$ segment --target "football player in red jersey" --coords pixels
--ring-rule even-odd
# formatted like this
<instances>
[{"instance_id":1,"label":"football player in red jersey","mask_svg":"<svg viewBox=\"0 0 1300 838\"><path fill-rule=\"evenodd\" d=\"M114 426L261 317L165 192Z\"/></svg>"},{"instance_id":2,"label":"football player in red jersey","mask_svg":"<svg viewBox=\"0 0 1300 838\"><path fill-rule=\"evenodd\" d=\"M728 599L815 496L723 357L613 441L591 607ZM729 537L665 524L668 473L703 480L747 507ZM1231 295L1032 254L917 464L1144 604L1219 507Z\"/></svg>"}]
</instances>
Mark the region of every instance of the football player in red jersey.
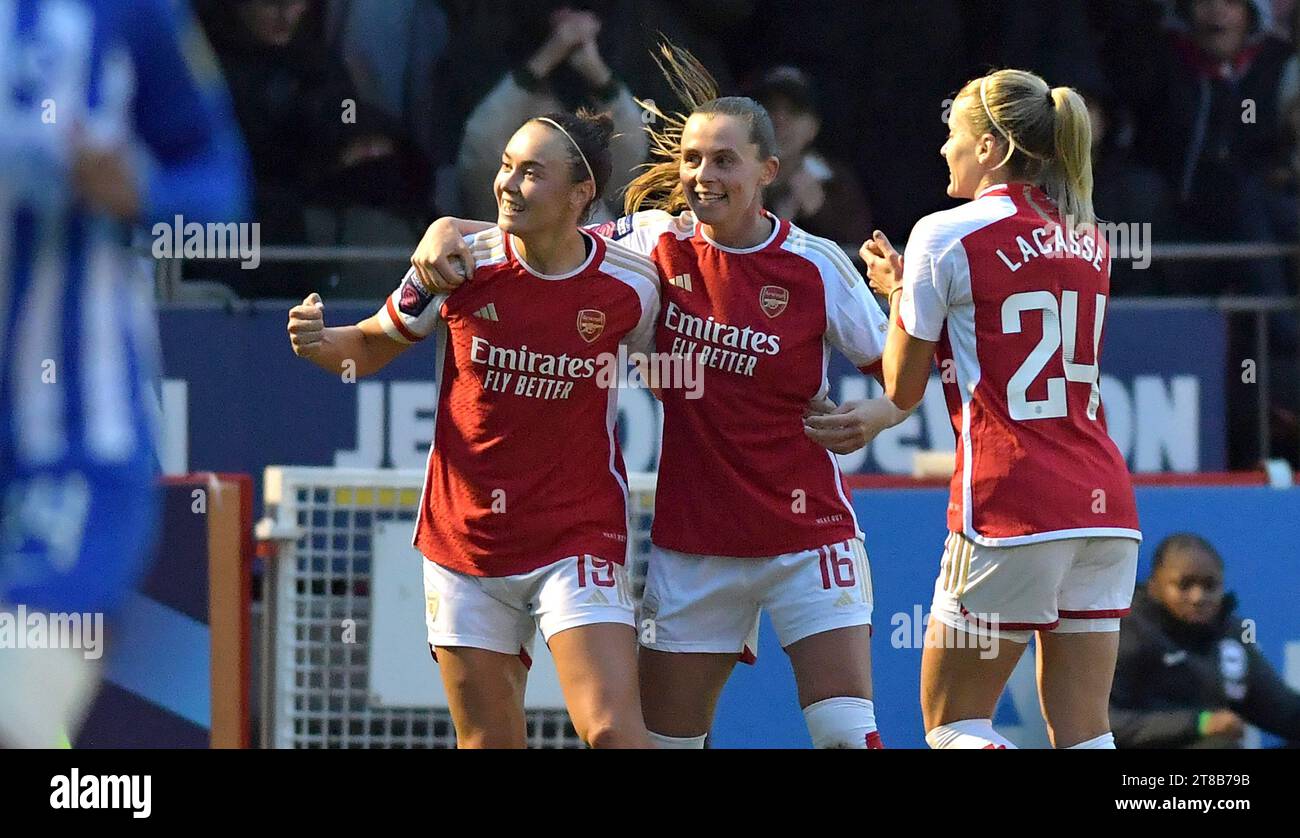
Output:
<instances>
[{"instance_id":1,"label":"football player in red jersey","mask_svg":"<svg viewBox=\"0 0 1300 838\"><path fill-rule=\"evenodd\" d=\"M659 304L657 273L650 260L577 227L610 177L609 117L555 113L527 121L508 142L494 186L499 212L497 224L465 238L466 265L477 281L446 295L431 293L411 269L377 314L354 326L324 328L321 301L314 294L290 312L289 331L295 353L334 373L351 364L357 375L375 372L425 336L435 335L439 368L434 434L414 542L424 556L428 640L438 660L460 747L522 747L525 743L524 691L532 641L539 627L553 655L571 718L580 737L592 747L650 747L637 693L636 644L632 601L624 567L627 538L627 484L614 429L620 344L639 352L651 342Z\"/></svg>"},{"instance_id":2,"label":"football player in red jersey","mask_svg":"<svg viewBox=\"0 0 1300 838\"><path fill-rule=\"evenodd\" d=\"M827 394L826 364L833 347L866 372L877 372L887 326L883 313L849 260L835 244L808 234L763 209L763 191L779 167L771 121L759 103L740 97L715 97L713 81L689 55L669 49L664 52L666 74L693 108L689 118L655 114L667 127L651 134L661 160L630 184L625 200L629 215L596 228L599 233L653 258L662 276L663 308L656 335L657 352L692 358L703 371L702 398L669 388L663 389L664 430L646 587L639 615L643 709L651 735L660 747L702 748L721 692L737 660L754 661L760 610L766 610L794 667L801 706L815 747L880 748L872 698L869 643L873 596L862 534L833 454L820 444L857 447L907 415L882 398L857 407L854 427L830 430L833 441L811 439L804 422L809 403L820 403ZM444 218L431 227L412 261L439 283L456 283L445 271L446 259L461 250L459 235L474 227Z\"/></svg>"},{"instance_id":3,"label":"football player in red jersey","mask_svg":"<svg viewBox=\"0 0 1300 838\"><path fill-rule=\"evenodd\" d=\"M1095 222L1091 199L1090 128L1085 104L1076 92L1023 71L1003 70L968 82L955 100L942 153L950 171L948 194L969 203L922 218L907 241L905 262L879 231L861 250L874 287L891 300L891 326L883 361L886 393L902 409L921 400L934 359L956 374L943 383L958 447L948 512L948 529L922 662L922 701L928 742L935 748L997 748L1011 745L990 725L996 702L1032 633L1037 632L1039 692L1052 743L1057 748L1114 748L1107 707L1117 657L1119 618L1129 611L1141 535L1128 469L1107 431L1100 395L1100 354L1110 275L1110 251Z\"/></svg>"}]
</instances>

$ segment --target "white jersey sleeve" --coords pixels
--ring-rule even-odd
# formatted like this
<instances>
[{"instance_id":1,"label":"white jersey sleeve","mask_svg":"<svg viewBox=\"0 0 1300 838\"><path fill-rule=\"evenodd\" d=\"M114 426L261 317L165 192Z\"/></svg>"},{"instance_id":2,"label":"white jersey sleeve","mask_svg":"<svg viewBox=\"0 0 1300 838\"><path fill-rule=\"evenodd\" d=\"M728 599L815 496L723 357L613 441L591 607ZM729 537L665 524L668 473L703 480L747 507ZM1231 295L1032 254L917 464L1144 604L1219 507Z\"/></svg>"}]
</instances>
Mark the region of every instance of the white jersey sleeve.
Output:
<instances>
[{"instance_id":1,"label":"white jersey sleeve","mask_svg":"<svg viewBox=\"0 0 1300 838\"><path fill-rule=\"evenodd\" d=\"M857 368L865 370L873 366L882 357L888 329L888 319L865 282L843 250L835 243L792 226L784 247L812 262L820 273L824 294L826 318L825 342L845 355Z\"/></svg>"},{"instance_id":2,"label":"white jersey sleeve","mask_svg":"<svg viewBox=\"0 0 1300 838\"><path fill-rule=\"evenodd\" d=\"M689 237L694 232L694 216L687 211L675 216L663 210L646 210L588 227L590 231L641 255L648 256L653 252L661 236L670 230L679 237Z\"/></svg>"},{"instance_id":3,"label":"white jersey sleeve","mask_svg":"<svg viewBox=\"0 0 1300 838\"><path fill-rule=\"evenodd\" d=\"M943 213L936 213L921 219L914 227L906 245L904 260L903 289L899 302L899 316L903 328L909 335L927 341L938 341L950 308L963 302L953 298L955 269L954 260L957 256L965 263L965 254L960 245L960 241L943 221Z\"/></svg>"},{"instance_id":4,"label":"white jersey sleeve","mask_svg":"<svg viewBox=\"0 0 1300 838\"><path fill-rule=\"evenodd\" d=\"M377 318L385 333L394 341L405 344L418 342L433 332L441 321L440 311L447 294L432 294L425 289L413 266L376 314Z\"/></svg>"},{"instance_id":5,"label":"white jersey sleeve","mask_svg":"<svg viewBox=\"0 0 1300 838\"><path fill-rule=\"evenodd\" d=\"M888 328L887 316L866 284L849 263L848 268L856 282L851 286L843 282L827 282L827 325L826 340L860 369L868 368L877 363L883 355Z\"/></svg>"},{"instance_id":6,"label":"white jersey sleeve","mask_svg":"<svg viewBox=\"0 0 1300 838\"><path fill-rule=\"evenodd\" d=\"M403 343L413 343L423 339L433 332L441 321L441 309L449 294L434 294L425 289L414 269L407 271L398 287L390 296L376 316L387 335L394 340ZM462 237L470 250L476 268L503 262L507 258L502 231L496 226Z\"/></svg>"},{"instance_id":7,"label":"white jersey sleeve","mask_svg":"<svg viewBox=\"0 0 1300 838\"><path fill-rule=\"evenodd\" d=\"M653 353L656 326L660 307L659 294L656 286L654 293L642 296L642 315L636 327L622 341L630 353L641 353L647 355Z\"/></svg>"},{"instance_id":8,"label":"white jersey sleeve","mask_svg":"<svg viewBox=\"0 0 1300 838\"><path fill-rule=\"evenodd\" d=\"M653 349L655 330L660 309L660 281L657 268L649 259L612 241L607 241L605 248L605 257L600 267L602 272L623 282L635 291L641 304L641 315L635 327L622 338L621 343L626 346L629 352L640 352L648 355Z\"/></svg>"}]
</instances>

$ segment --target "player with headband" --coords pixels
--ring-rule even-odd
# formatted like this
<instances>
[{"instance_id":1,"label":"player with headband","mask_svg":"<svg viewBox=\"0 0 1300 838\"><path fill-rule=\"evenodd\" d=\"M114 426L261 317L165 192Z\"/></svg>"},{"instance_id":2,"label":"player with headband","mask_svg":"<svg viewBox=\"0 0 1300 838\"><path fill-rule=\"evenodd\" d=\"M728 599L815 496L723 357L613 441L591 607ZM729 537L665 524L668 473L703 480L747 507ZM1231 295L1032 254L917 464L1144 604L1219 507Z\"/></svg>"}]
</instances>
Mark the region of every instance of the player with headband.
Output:
<instances>
[{"instance_id":1,"label":"player with headband","mask_svg":"<svg viewBox=\"0 0 1300 838\"><path fill-rule=\"evenodd\" d=\"M335 373L350 359L359 375L375 372L413 344L434 335L438 368L434 434L413 544L423 553L428 641L438 661L460 747L524 747L526 740L524 693L533 639L539 627L554 658L571 719L580 737L592 747L649 747L638 695L633 605L624 567L627 538L627 482L614 428L617 390L597 373L624 346L644 352L651 342L659 303L658 275L648 259L579 228L609 178L612 123L607 115L553 113L526 121L507 144L493 188L499 209L497 223L464 238L465 267L477 280L450 293L431 293L412 268L376 314L354 326L324 328L321 301L315 293L290 312L289 333L296 353Z\"/></svg>"},{"instance_id":2,"label":"player with headband","mask_svg":"<svg viewBox=\"0 0 1300 838\"><path fill-rule=\"evenodd\" d=\"M703 367L702 399L671 390L663 391L664 426L647 581L640 614L642 698L648 728L660 747L702 748L721 692L737 660L754 661L759 613L766 609L794 669L799 699L814 746L828 748L880 748L870 674L870 635L873 595L863 536L832 450L852 450L907 416L885 399L844 406L830 416L806 417L808 404L827 395L826 367L833 347L864 371L876 375L887 328L884 313L837 244L810 235L763 209L763 188L775 178L779 164L771 120L759 103L741 97L717 97L713 79L689 54L665 46L661 66L692 111L688 118L655 112L665 130L650 134L659 161L630 184L624 201L629 215L599 228L601 233L653 258L664 281L656 350L693 357ZM443 220L431 228L412 262L444 283L444 261L458 249L454 226Z\"/></svg>"}]
</instances>

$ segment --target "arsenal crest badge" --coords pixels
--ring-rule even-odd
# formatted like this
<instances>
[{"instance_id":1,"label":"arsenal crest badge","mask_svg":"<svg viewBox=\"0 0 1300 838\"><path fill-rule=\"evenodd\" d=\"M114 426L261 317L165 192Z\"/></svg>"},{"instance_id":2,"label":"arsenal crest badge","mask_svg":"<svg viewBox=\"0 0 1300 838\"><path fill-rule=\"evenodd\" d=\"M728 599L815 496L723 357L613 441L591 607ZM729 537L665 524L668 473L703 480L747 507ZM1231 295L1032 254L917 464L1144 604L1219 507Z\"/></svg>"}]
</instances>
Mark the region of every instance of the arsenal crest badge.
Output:
<instances>
[{"instance_id":1,"label":"arsenal crest badge","mask_svg":"<svg viewBox=\"0 0 1300 838\"><path fill-rule=\"evenodd\" d=\"M603 331L605 324L605 316L603 312L598 310L585 309L578 312L577 321L577 329L580 335L587 343L591 343L597 339Z\"/></svg>"},{"instance_id":2,"label":"arsenal crest badge","mask_svg":"<svg viewBox=\"0 0 1300 838\"><path fill-rule=\"evenodd\" d=\"M789 293L787 289L772 285L766 285L760 289L760 304L765 314L770 318L774 318L783 313L787 306L789 299Z\"/></svg>"}]
</instances>

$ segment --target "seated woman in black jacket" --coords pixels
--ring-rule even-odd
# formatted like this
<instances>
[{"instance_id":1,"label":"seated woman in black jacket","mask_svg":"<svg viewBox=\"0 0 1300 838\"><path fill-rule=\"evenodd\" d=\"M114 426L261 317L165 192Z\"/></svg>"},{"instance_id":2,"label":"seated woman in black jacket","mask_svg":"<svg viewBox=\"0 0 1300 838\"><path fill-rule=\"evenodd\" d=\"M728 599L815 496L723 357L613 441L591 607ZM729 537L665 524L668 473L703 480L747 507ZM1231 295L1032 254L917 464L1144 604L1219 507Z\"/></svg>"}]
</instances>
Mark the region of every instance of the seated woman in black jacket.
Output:
<instances>
[{"instance_id":1,"label":"seated woman in black jacket","mask_svg":"<svg viewBox=\"0 0 1300 838\"><path fill-rule=\"evenodd\" d=\"M1300 745L1300 694L1288 687L1264 659L1235 611L1236 597L1223 591L1223 560L1206 539L1182 532L1167 538L1157 546L1150 578L1135 591L1130 615L1121 621L1119 658L1112 691L1110 715L1117 748L1238 748L1248 723Z\"/></svg>"}]
</instances>

